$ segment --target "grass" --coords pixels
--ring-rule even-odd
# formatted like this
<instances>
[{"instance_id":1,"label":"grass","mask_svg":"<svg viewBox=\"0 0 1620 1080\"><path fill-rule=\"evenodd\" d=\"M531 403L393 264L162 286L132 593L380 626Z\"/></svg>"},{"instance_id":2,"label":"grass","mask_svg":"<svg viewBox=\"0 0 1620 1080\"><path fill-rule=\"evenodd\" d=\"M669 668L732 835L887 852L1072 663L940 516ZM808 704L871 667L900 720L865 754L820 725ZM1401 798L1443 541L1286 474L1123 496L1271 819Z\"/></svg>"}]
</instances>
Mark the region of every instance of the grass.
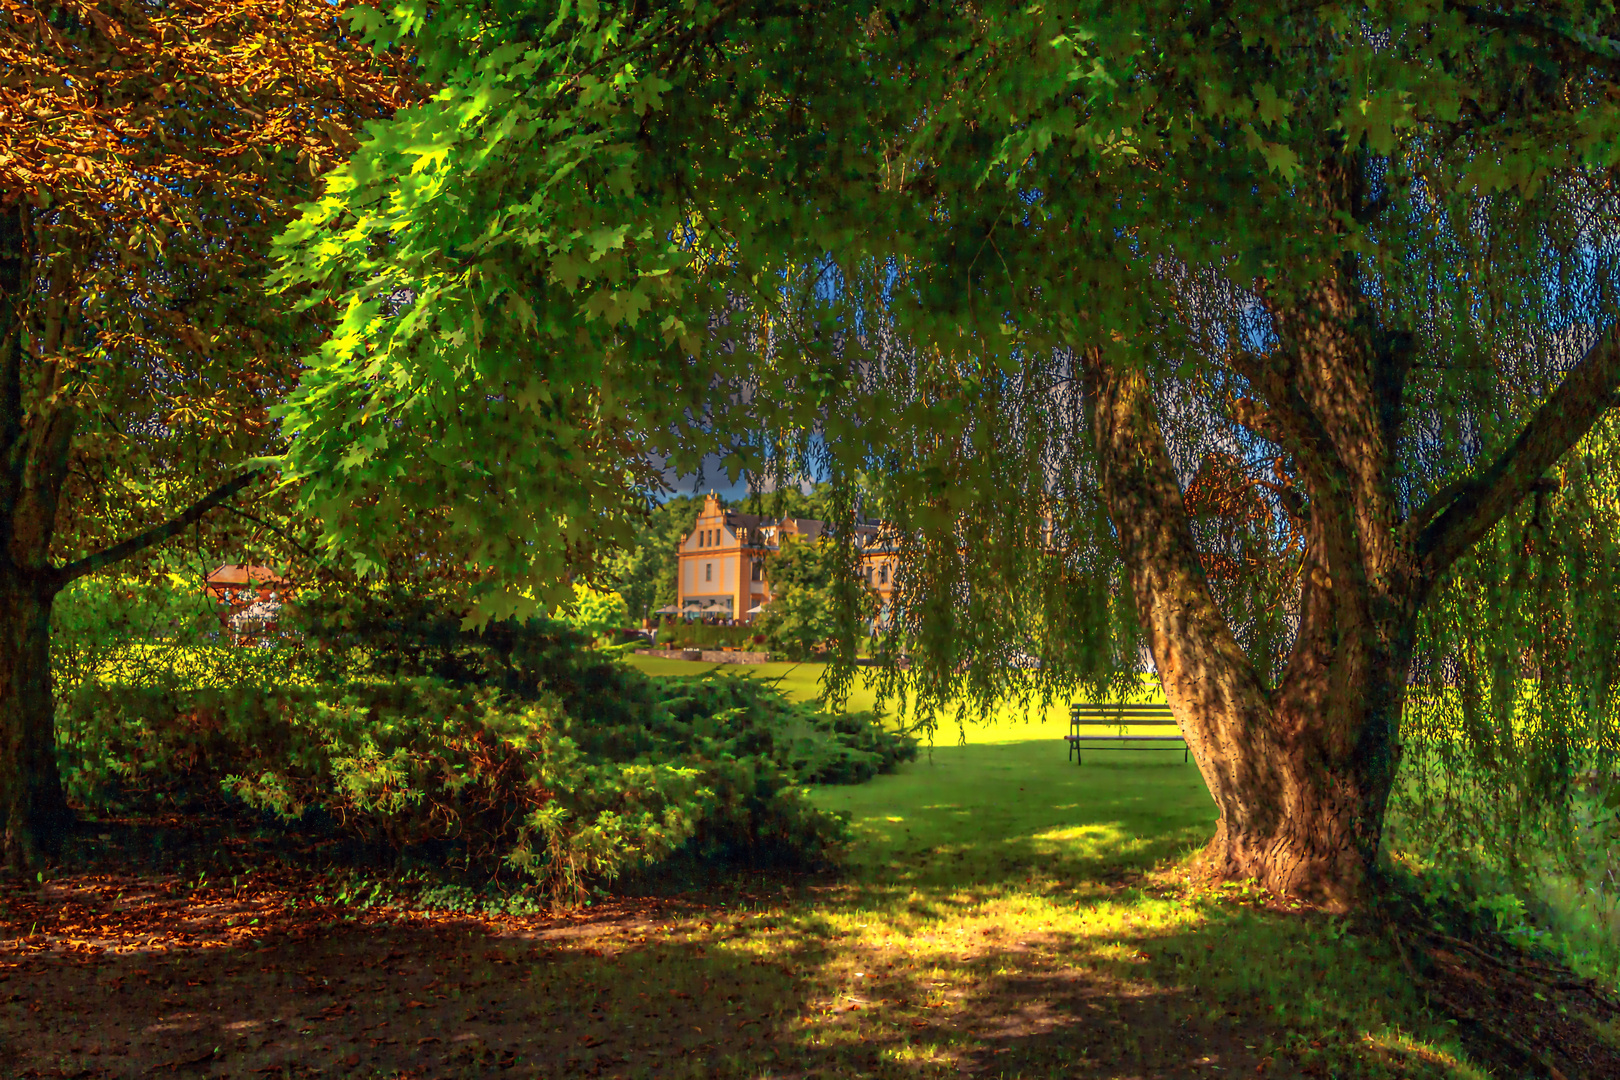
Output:
<instances>
[{"instance_id":1,"label":"grass","mask_svg":"<svg viewBox=\"0 0 1620 1080\"><path fill-rule=\"evenodd\" d=\"M1026 712L1014 703L999 706L986 723L972 720L959 728L945 719L936 734L935 769L922 774L945 789L970 793L980 785L998 789L1047 760L1067 730L1066 702L1053 702L1042 711ZM1537 941L1582 975L1597 978L1612 987L1620 984L1620 898L1608 889L1580 884L1551 869L1534 878L1532 900L1540 926L1524 920L1509 929L1516 940ZM657 675L715 675L776 680L785 692L801 701L816 698L825 664L720 665L630 657L635 666ZM1155 774L1144 770L1169 763L1176 755L1165 751L1109 751L1091 756L1101 772L1091 774L1089 763L1082 774L1111 777L1120 809L1160 804L1166 793L1143 788L1141 778ZM1074 791L1033 801L939 811L961 823L982 821L995 835L1034 837L1025 818L1039 815L1042 807L1071 804ZM1184 822L1168 818L1122 817L1117 826L1137 838L1187 835ZM859 672L848 708L873 709L877 700L867 672ZM1031 743L1030 760L993 765L998 759L989 748ZM912 796L883 785L851 790L852 798L883 801ZM1075 848L1050 842L1063 828L1053 821L1043 827L1058 831L1030 843L1049 853L1059 850L1072 854ZM861 816L856 805L857 820L866 820L872 839L883 840L892 834L876 824L884 815ZM960 756L944 751L960 741L985 753ZM1164 701L1163 693L1145 682L1141 700ZM1202 797L1203 788L1194 769L1183 772ZM1399 821L1392 818L1390 840L1396 843ZM1520 688L1525 700L1530 700L1534 687ZM1074 786L1059 780L1054 793ZM1405 851L1407 863L1421 862ZM929 827L948 825L932 820Z\"/></svg>"},{"instance_id":2,"label":"grass","mask_svg":"<svg viewBox=\"0 0 1620 1080\"><path fill-rule=\"evenodd\" d=\"M833 1075L948 1075L962 1067L1002 1076L1218 1075L1269 1069L1335 1076L1484 1076L1467 1062L1450 1028L1430 1017L1391 956L1335 918L1267 910L1258 895L1149 885L1148 870L1173 864L1209 838L1215 810L1196 770L1171 753L1125 750L1080 768L1068 762L1060 738L1068 726L1059 703L1033 723L1010 708L964 730L965 745L936 745L917 762L865 785L818 790L817 802L849 816L856 839L848 875L809 909L772 911L764 924L741 917L714 943L761 960L781 952L813 958L811 992L797 1022L802 1047L831 1052L840 1063ZM769 667L788 692L813 697L819 674L812 665ZM655 660L661 675L723 666Z\"/></svg>"},{"instance_id":3,"label":"grass","mask_svg":"<svg viewBox=\"0 0 1620 1080\"><path fill-rule=\"evenodd\" d=\"M939 717L934 741L947 744L962 741L973 744L1016 742L1041 738L1058 740L1068 733L1068 702L1053 700L1043 707L1035 700L1027 707L1014 701L997 704L987 721L970 714L962 724L957 721L954 707ZM810 701L818 698L827 664L817 663L715 664L630 655L624 661L649 674L659 676L713 676L771 681L793 700ZM858 669L845 708L852 711L877 710L876 678L869 670ZM1163 693L1144 679L1142 694L1136 700L1144 702L1164 702ZM890 701L888 711L896 723L904 723L913 717Z\"/></svg>"}]
</instances>

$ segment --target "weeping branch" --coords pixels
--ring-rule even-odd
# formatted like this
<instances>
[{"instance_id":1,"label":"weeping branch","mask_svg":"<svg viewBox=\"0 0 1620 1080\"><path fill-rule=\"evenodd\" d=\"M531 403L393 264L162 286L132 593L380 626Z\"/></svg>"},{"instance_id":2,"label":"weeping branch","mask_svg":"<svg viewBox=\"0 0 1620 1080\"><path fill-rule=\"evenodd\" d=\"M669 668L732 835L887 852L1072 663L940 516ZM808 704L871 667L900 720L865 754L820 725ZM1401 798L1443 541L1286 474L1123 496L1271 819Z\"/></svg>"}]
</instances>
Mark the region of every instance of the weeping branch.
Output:
<instances>
[{"instance_id":1,"label":"weeping branch","mask_svg":"<svg viewBox=\"0 0 1620 1080\"><path fill-rule=\"evenodd\" d=\"M1425 592L1465 552L1522 499L1549 468L1581 440L1608 409L1620 385L1620 323L1601 335L1532 417L1518 437L1483 473L1458 485L1451 485L1436 494L1411 518L1406 527L1419 567L1420 588Z\"/></svg>"}]
</instances>

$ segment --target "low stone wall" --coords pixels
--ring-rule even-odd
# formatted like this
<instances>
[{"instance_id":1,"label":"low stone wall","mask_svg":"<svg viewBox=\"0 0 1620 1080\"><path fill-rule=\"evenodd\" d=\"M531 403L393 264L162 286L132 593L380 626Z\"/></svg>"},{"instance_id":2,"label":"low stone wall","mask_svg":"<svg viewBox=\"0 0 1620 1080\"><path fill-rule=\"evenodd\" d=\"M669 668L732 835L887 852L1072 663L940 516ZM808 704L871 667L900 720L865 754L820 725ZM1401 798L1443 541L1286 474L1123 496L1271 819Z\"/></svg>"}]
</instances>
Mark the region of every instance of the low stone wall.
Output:
<instances>
[{"instance_id":1,"label":"low stone wall","mask_svg":"<svg viewBox=\"0 0 1620 1080\"><path fill-rule=\"evenodd\" d=\"M636 650L634 654L664 659L698 661L712 663L761 664L769 661L769 652L750 652L715 650L668 650L646 649Z\"/></svg>"}]
</instances>

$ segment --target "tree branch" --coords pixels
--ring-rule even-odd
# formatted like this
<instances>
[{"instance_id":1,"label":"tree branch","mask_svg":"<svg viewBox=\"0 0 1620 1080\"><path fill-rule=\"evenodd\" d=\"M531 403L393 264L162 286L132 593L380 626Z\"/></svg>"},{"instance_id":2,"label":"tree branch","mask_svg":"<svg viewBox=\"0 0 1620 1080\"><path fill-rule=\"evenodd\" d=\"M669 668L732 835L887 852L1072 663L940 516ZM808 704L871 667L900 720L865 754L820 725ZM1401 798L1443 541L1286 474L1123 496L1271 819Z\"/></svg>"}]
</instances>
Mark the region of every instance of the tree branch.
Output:
<instances>
[{"instance_id":1,"label":"tree branch","mask_svg":"<svg viewBox=\"0 0 1620 1080\"><path fill-rule=\"evenodd\" d=\"M1577 29L1566 28L1529 16L1490 10L1476 5L1452 3L1447 6L1461 14L1471 24L1515 33L1533 39L1555 52L1562 52L1594 67L1607 68L1612 73L1620 70L1620 46L1614 39L1588 34Z\"/></svg>"},{"instance_id":2,"label":"tree branch","mask_svg":"<svg viewBox=\"0 0 1620 1080\"><path fill-rule=\"evenodd\" d=\"M1449 485L1429 499L1407 524L1408 535L1416 537L1414 548L1424 584L1431 583L1530 492L1543 473L1573 447L1611 406L1620 382L1620 326L1619 322L1604 332L1540 407L1516 439L1484 472L1464 483Z\"/></svg>"},{"instance_id":3,"label":"tree branch","mask_svg":"<svg viewBox=\"0 0 1620 1080\"><path fill-rule=\"evenodd\" d=\"M226 511L269 530L307 558L313 558L314 554L311 550L300 543L279 526L233 506L226 506Z\"/></svg>"},{"instance_id":4,"label":"tree branch","mask_svg":"<svg viewBox=\"0 0 1620 1080\"><path fill-rule=\"evenodd\" d=\"M264 470L254 470L242 474L221 485L172 519L103 550L62 567L56 574L58 585L65 585L81 576L96 572L175 536L264 475Z\"/></svg>"},{"instance_id":5,"label":"tree branch","mask_svg":"<svg viewBox=\"0 0 1620 1080\"><path fill-rule=\"evenodd\" d=\"M1257 436L1282 447L1293 448L1286 431L1266 404L1252 397L1228 397L1227 404L1232 418L1240 426Z\"/></svg>"},{"instance_id":6,"label":"tree branch","mask_svg":"<svg viewBox=\"0 0 1620 1080\"><path fill-rule=\"evenodd\" d=\"M1093 348L1081 354L1088 422L1097 446L1099 487L1118 538L1118 546L1158 671L1174 701L1204 700L1195 720L1199 726L1220 713L1216 700L1231 696L1260 701L1266 694L1265 686L1211 593L1169 453L1166 447L1150 385L1142 373L1112 365ZM1215 737L1195 734L1194 739Z\"/></svg>"}]
</instances>

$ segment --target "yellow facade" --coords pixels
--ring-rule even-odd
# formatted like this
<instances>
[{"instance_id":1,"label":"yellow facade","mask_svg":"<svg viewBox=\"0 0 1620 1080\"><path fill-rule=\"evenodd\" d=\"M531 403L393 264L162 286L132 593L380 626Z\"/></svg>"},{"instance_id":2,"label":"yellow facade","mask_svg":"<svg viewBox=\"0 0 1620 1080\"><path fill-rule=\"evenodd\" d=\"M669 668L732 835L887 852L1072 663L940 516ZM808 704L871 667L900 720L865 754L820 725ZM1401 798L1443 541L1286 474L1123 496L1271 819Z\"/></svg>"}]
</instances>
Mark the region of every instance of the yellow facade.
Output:
<instances>
[{"instance_id":1,"label":"yellow facade","mask_svg":"<svg viewBox=\"0 0 1620 1080\"><path fill-rule=\"evenodd\" d=\"M772 597L767 566L768 555L779 548L782 536L791 535L814 541L827 534L827 524L813 519L777 519L726 510L712 491L701 508L691 530L680 542L677 610L680 614L749 622ZM879 526L864 524L856 526L864 575L886 605L893 591L896 566L893 546L885 543Z\"/></svg>"}]
</instances>

